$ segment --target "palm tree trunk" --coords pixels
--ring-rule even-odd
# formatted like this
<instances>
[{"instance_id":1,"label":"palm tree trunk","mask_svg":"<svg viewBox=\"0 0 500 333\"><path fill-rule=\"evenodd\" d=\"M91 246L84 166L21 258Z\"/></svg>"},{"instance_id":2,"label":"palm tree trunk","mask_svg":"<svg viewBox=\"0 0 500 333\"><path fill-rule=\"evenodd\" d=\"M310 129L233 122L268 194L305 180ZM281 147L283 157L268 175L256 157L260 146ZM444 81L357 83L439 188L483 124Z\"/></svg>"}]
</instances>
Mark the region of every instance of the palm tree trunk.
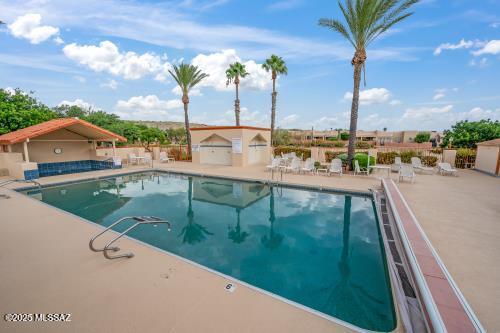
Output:
<instances>
[{"instance_id":1,"label":"palm tree trunk","mask_svg":"<svg viewBox=\"0 0 500 333\"><path fill-rule=\"evenodd\" d=\"M274 143L274 132L275 127L276 107L276 103L277 93L275 87L275 79L273 79L273 85L272 100L271 119L271 145L275 144Z\"/></svg>"},{"instance_id":2,"label":"palm tree trunk","mask_svg":"<svg viewBox=\"0 0 500 333\"><path fill-rule=\"evenodd\" d=\"M357 126L358 113L359 101L359 92L361 77L362 63L356 62L354 65L354 83L353 96L351 110L350 128L349 135L347 165L350 170L352 170L352 161L354 157L355 151L356 136Z\"/></svg>"},{"instance_id":3,"label":"palm tree trunk","mask_svg":"<svg viewBox=\"0 0 500 333\"><path fill-rule=\"evenodd\" d=\"M186 94L185 98L183 97L184 110L185 122L186 136L188 148L188 157L192 156L192 147L191 140L190 127L188 113L188 109L189 99L187 95Z\"/></svg>"},{"instance_id":4,"label":"palm tree trunk","mask_svg":"<svg viewBox=\"0 0 500 333\"><path fill-rule=\"evenodd\" d=\"M236 126L240 126L240 108L239 91L239 84L237 83L235 84L236 88L236 89L235 109L236 125Z\"/></svg>"}]
</instances>

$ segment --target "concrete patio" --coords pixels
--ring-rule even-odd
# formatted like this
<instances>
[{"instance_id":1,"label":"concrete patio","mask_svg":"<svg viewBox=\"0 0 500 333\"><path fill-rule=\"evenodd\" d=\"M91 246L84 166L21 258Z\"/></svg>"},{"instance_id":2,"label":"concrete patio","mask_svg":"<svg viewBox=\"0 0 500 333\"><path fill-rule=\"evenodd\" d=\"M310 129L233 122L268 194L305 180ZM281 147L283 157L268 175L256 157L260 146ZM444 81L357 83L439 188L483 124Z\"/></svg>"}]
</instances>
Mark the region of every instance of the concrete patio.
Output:
<instances>
[{"instance_id":1,"label":"concrete patio","mask_svg":"<svg viewBox=\"0 0 500 333\"><path fill-rule=\"evenodd\" d=\"M330 321L243 286L239 286L235 294L225 291L226 279L131 240L122 240L123 247L133 250L137 255L133 260L109 262L88 250L88 239L100 229L74 216L6 189L0 189L0 194L8 194L12 198L0 201L1 220L0 227L0 275L0 313L72 313L72 321L68 323L16 323L0 322L0 331L15 332L100 331L135 332L139 330L181 332L265 332L328 332L349 330ZM399 187L429 238L466 298L487 330L496 331L500 329L500 292L497 287L500 276L500 265L498 261L500 230L500 179L467 170L459 172L459 177L444 177L436 175L418 175L414 184L402 183ZM369 177L344 175L331 177L287 174L283 177L285 182L360 191L380 187L380 179ZM260 167L228 167L205 166L178 162L174 164L157 164L154 168L267 181L271 176ZM120 170L108 170L41 178L40 182L44 184L116 174L128 171L149 169L135 166Z\"/></svg>"}]
</instances>

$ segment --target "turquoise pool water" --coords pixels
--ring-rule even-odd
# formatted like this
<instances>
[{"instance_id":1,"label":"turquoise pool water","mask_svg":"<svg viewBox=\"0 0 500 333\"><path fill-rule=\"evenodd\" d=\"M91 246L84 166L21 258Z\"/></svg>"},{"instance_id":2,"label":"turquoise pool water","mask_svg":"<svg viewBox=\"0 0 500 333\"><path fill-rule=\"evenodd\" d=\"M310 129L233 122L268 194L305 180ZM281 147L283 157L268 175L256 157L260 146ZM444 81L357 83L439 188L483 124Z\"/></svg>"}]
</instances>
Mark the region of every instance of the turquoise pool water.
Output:
<instances>
[{"instance_id":1,"label":"turquoise pool water","mask_svg":"<svg viewBox=\"0 0 500 333\"><path fill-rule=\"evenodd\" d=\"M105 226L124 216L137 215L152 215L167 219L172 223L172 231L168 232L165 226L144 225L132 231L130 236L285 298L366 329L378 331L389 331L395 328L396 319L382 241L371 198L282 187L271 187L263 184L212 178L190 177L164 173L144 173L54 187L44 188L41 193L33 191L27 193L46 203ZM116 229L121 231L131 224L125 223Z\"/></svg>"}]
</instances>

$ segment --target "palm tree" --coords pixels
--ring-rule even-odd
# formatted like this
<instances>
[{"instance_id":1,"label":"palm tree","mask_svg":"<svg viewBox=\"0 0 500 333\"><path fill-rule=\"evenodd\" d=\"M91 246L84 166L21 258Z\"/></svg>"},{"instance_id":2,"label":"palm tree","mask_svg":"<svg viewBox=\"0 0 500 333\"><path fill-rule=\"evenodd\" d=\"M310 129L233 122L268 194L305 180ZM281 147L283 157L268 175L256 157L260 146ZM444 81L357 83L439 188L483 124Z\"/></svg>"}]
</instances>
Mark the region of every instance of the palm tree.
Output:
<instances>
[{"instance_id":1,"label":"palm tree","mask_svg":"<svg viewBox=\"0 0 500 333\"><path fill-rule=\"evenodd\" d=\"M277 95L275 83L276 83L277 75L287 75L288 71L285 63L283 59L273 54L270 58L266 59L266 62L262 66L267 72L271 71L271 76L273 83L272 101L271 116L271 144L275 143L274 142L274 134L276 111L276 101Z\"/></svg>"},{"instance_id":2,"label":"palm tree","mask_svg":"<svg viewBox=\"0 0 500 333\"><path fill-rule=\"evenodd\" d=\"M354 68L354 86L351 110L350 129L348 152L348 166L351 167L351 163L355 152L355 147L359 100L359 90L361 78L361 71L365 72L366 53L366 49L370 43L397 23L403 20L413 14L413 12L408 12L409 8L420 0L345 0L345 4L339 1L339 6L347 25L346 27L340 20L323 18L319 20L319 25L325 27L329 28L340 34L350 42L355 50L351 63Z\"/></svg>"},{"instance_id":3,"label":"palm tree","mask_svg":"<svg viewBox=\"0 0 500 333\"><path fill-rule=\"evenodd\" d=\"M179 86L182 92L182 101L184 105L185 126L187 142L188 146L188 154L191 155L191 139L188 114L189 94L190 89L191 89L199 83L205 78L209 76L208 74L204 73L196 66L189 64L182 63L178 66L173 64L173 73L170 69L169 72L175 80Z\"/></svg>"},{"instance_id":4,"label":"palm tree","mask_svg":"<svg viewBox=\"0 0 500 333\"><path fill-rule=\"evenodd\" d=\"M234 62L236 63L231 64L226 71L226 76L227 80L226 85L227 87L230 83L234 83L236 87L236 94L235 105L234 103L235 108L236 126L240 126L240 108L239 93L239 89L240 77L243 78L250 74L246 70L245 66L239 62Z\"/></svg>"}]
</instances>

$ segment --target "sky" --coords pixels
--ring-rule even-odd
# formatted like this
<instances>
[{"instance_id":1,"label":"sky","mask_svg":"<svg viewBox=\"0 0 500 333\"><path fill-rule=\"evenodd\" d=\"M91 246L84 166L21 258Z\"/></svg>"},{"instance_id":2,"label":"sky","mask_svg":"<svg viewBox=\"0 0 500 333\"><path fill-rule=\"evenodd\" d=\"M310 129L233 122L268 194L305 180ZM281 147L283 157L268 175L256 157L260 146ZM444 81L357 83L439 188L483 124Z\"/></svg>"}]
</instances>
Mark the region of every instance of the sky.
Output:
<instances>
[{"instance_id":1,"label":"sky","mask_svg":"<svg viewBox=\"0 0 500 333\"><path fill-rule=\"evenodd\" d=\"M278 77L277 124L280 128L325 129L348 128L353 85L351 59L354 52L352 46L336 33L318 25L319 18L342 18L336 0L193 0L171 1L83 0L76 1L56 0L9 1L0 0L0 19L7 24L0 27L0 87L28 91L50 107L64 104L86 106L117 114L123 119L183 121L183 111L178 89L167 71L180 62L195 64L210 76L191 92L189 109L191 122L218 125L234 125L234 85L226 86L225 71L229 64L238 61L246 65L249 76L241 80L240 95L243 125L270 126L272 77L260 66L271 53L283 57L288 67L288 75ZM367 48L366 86L362 84L358 128L366 130L445 130L459 120L500 119L500 0L423 0L412 9L416 13L391 29Z\"/></svg>"}]
</instances>

